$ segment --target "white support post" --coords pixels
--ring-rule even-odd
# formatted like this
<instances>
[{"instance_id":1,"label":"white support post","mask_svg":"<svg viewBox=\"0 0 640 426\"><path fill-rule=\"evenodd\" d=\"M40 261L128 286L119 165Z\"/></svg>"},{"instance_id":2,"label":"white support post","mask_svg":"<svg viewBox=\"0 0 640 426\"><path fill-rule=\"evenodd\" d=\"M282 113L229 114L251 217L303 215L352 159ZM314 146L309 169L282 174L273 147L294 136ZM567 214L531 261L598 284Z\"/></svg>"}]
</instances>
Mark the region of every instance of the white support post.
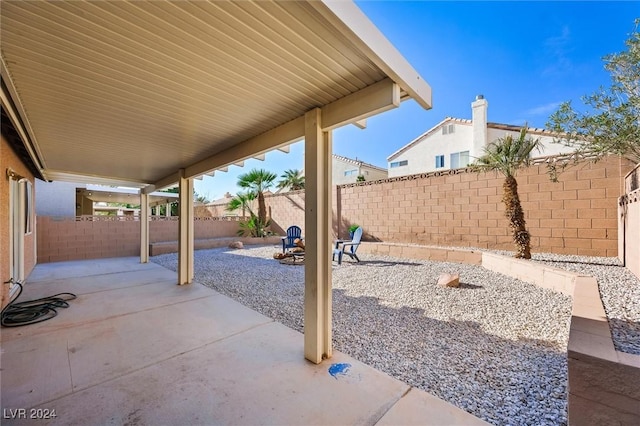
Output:
<instances>
[{"instance_id":1,"label":"white support post","mask_svg":"<svg viewBox=\"0 0 640 426\"><path fill-rule=\"evenodd\" d=\"M178 284L181 285L192 283L194 272L194 246L193 191L194 187L193 183L193 179L185 178L185 172L182 168L179 173L179 234L178 257Z\"/></svg>"},{"instance_id":2,"label":"white support post","mask_svg":"<svg viewBox=\"0 0 640 426\"><path fill-rule=\"evenodd\" d=\"M332 356L332 338L331 255L330 233L331 229L331 165L332 143L330 131L322 131L322 112L317 108L305 114L305 183L306 197L305 220L305 282L304 305L304 348L305 358L317 364L323 360Z\"/></svg>"},{"instance_id":3,"label":"white support post","mask_svg":"<svg viewBox=\"0 0 640 426\"><path fill-rule=\"evenodd\" d=\"M167 203L165 207L165 215L166 217L170 217L171 215L171 203Z\"/></svg>"},{"instance_id":4,"label":"white support post","mask_svg":"<svg viewBox=\"0 0 640 426\"><path fill-rule=\"evenodd\" d=\"M144 193L141 190L140 195L140 234L141 238L140 255L140 263L148 263L149 259L149 213L150 215L149 206L149 195Z\"/></svg>"}]
</instances>

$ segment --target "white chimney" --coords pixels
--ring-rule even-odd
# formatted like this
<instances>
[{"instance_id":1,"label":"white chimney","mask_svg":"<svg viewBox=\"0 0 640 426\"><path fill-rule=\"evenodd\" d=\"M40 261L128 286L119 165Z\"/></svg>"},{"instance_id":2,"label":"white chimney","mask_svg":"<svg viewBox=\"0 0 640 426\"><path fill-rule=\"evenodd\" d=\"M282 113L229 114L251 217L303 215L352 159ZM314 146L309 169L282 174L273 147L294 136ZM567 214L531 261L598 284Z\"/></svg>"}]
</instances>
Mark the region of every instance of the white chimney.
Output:
<instances>
[{"instance_id":1,"label":"white chimney","mask_svg":"<svg viewBox=\"0 0 640 426\"><path fill-rule=\"evenodd\" d=\"M470 157L474 157L480 157L483 153L484 147L488 144L487 127L487 115L488 103L483 95L478 95L472 105L472 116L473 138L473 143L472 148L470 151ZM470 158L470 162L474 160Z\"/></svg>"}]
</instances>

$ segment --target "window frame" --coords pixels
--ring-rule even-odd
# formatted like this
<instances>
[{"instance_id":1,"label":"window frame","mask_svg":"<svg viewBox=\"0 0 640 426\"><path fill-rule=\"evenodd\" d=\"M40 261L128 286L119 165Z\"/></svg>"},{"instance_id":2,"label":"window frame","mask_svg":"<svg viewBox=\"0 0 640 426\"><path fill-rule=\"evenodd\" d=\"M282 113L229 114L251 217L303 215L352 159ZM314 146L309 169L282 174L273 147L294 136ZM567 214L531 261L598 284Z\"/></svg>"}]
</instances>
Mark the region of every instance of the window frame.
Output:
<instances>
[{"instance_id":1,"label":"window frame","mask_svg":"<svg viewBox=\"0 0 640 426\"><path fill-rule=\"evenodd\" d=\"M24 235L29 235L33 233L33 215L34 209L33 186L32 181L26 180L21 182L20 195L20 202L22 206L24 217L24 226L23 231Z\"/></svg>"},{"instance_id":2,"label":"window frame","mask_svg":"<svg viewBox=\"0 0 640 426\"><path fill-rule=\"evenodd\" d=\"M389 168L395 168L408 166L408 160L399 160L401 161L390 162Z\"/></svg>"}]
</instances>

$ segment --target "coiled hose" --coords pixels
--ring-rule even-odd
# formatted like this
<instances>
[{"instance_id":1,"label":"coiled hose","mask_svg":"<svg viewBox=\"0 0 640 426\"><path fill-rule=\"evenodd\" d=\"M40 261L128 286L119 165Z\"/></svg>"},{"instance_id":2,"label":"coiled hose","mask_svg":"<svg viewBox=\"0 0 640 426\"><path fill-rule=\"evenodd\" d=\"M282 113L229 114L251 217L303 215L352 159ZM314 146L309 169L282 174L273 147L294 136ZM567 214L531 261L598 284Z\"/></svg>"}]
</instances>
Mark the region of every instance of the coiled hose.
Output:
<instances>
[{"instance_id":1,"label":"coiled hose","mask_svg":"<svg viewBox=\"0 0 640 426\"><path fill-rule=\"evenodd\" d=\"M0 313L0 324L4 327L17 327L42 322L50 319L56 316L58 308L69 308L68 301L76 299L76 295L72 293L59 293L52 296L42 298L30 301L15 303L24 289L20 283L13 283L19 286L19 290L17 294Z\"/></svg>"}]
</instances>

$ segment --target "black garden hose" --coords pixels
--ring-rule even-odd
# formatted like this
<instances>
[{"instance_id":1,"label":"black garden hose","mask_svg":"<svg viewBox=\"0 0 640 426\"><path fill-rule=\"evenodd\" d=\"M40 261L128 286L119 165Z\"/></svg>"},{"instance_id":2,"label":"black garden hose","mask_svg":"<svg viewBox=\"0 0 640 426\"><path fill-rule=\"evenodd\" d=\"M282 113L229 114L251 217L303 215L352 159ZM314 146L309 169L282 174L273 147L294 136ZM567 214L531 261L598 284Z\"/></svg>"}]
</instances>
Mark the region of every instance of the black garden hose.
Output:
<instances>
[{"instance_id":1,"label":"black garden hose","mask_svg":"<svg viewBox=\"0 0 640 426\"><path fill-rule=\"evenodd\" d=\"M21 283L14 283L19 286L19 290L17 294L2 311L0 314L0 324L4 327L18 327L45 321L57 316L57 308L65 308L69 307L68 301L75 299L77 296L72 293L59 293L52 296L42 298L30 301L15 303L21 294L23 289Z\"/></svg>"}]
</instances>

